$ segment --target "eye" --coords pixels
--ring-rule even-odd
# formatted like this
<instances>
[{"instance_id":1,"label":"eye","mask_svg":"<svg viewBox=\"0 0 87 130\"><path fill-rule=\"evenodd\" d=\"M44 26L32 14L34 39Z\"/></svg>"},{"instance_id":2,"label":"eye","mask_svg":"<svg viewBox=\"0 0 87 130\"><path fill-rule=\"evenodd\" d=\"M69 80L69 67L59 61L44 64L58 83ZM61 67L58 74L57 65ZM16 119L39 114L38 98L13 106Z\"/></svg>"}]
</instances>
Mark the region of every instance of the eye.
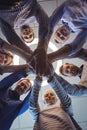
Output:
<instances>
[{"instance_id":1,"label":"eye","mask_svg":"<svg viewBox=\"0 0 87 130\"><path fill-rule=\"evenodd\" d=\"M32 34L28 36L30 37L28 38L32 38Z\"/></svg>"},{"instance_id":2,"label":"eye","mask_svg":"<svg viewBox=\"0 0 87 130\"><path fill-rule=\"evenodd\" d=\"M4 60L5 65L7 62L7 60Z\"/></svg>"},{"instance_id":3,"label":"eye","mask_svg":"<svg viewBox=\"0 0 87 130\"><path fill-rule=\"evenodd\" d=\"M45 97L48 97L48 94L46 94Z\"/></svg>"},{"instance_id":4,"label":"eye","mask_svg":"<svg viewBox=\"0 0 87 130\"><path fill-rule=\"evenodd\" d=\"M23 86L25 85L22 81L20 85Z\"/></svg>"},{"instance_id":5,"label":"eye","mask_svg":"<svg viewBox=\"0 0 87 130\"><path fill-rule=\"evenodd\" d=\"M62 36L61 39L64 40L66 39Z\"/></svg>"},{"instance_id":6,"label":"eye","mask_svg":"<svg viewBox=\"0 0 87 130\"><path fill-rule=\"evenodd\" d=\"M50 93L50 96L54 96L54 94L52 93Z\"/></svg>"},{"instance_id":7,"label":"eye","mask_svg":"<svg viewBox=\"0 0 87 130\"><path fill-rule=\"evenodd\" d=\"M26 37L25 35L24 39L28 39L27 35Z\"/></svg>"},{"instance_id":8,"label":"eye","mask_svg":"<svg viewBox=\"0 0 87 130\"><path fill-rule=\"evenodd\" d=\"M58 32L57 31L57 36L60 37L60 33Z\"/></svg>"},{"instance_id":9,"label":"eye","mask_svg":"<svg viewBox=\"0 0 87 130\"><path fill-rule=\"evenodd\" d=\"M66 30L62 29L61 28L61 33L65 36L67 36L67 34Z\"/></svg>"}]
</instances>

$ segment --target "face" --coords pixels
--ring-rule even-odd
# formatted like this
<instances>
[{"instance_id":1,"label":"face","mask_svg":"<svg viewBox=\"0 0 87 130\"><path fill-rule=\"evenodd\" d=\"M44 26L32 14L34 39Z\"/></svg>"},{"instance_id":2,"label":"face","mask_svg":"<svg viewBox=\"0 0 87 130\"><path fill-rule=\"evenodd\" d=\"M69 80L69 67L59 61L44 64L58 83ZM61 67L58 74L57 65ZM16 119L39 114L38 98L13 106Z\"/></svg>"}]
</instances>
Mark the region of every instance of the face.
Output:
<instances>
[{"instance_id":1,"label":"face","mask_svg":"<svg viewBox=\"0 0 87 130\"><path fill-rule=\"evenodd\" d=\"M32 29L33 28L31 28L28 26L23 26L21 30L21 36L24 41L28 43L32 42L34 39L34 33Z\"/></svg>"},{"instance_id":2,"label":"face","mask_svg":"<svg viewBox=\"0 0 87 130\"><path fill-rule=\"evenodd\" d=\"M57 99L55 93L51 90L47 90L44 95L44 100L46 104L51 105L55 104Z\"/></svg>"},{"instance_id":3,"label":"face","mask_svg":"<svg viewBox=\"0 0 87 130\"><path fill-rule=\"evenodd\" d=\"M62 72L63 74L69 77L78 75L78 74L80 70L80 68L72 64L66 63L63 65Z\"/></svg>"},{"instance_id":4,"label":"face","mask_svg":"<svg viewBox=\"0 0 87 130\"><path fill-rule=\"evenodd\" d=\"M3 65L8 65L12 63L13 59L10 55L3 53L0 52L0 64Z\"/></svg>"},{"instance_id":5,"label":"face","mask_svg":"<svg viewBox=\"0 0 87 130\"><path fill-rule=\"evenodd\" d=\"M58 28L55 33L54 38L55 42L58 43L64 43L69 37L70 33L66 26L61 26L63 27Z\"/></svg>"},{"instance_id":6,"label":"face","mask_svg":"<svg viewBox=\"0 0 87 130\"><path fill-rule=\"evenodd\" d=\"M24 79L20 81L19 81L15 89L16 92L20 95L25 94L31 87L31 82L29 80L25 79Z\"/></svg>"}]
</instances>

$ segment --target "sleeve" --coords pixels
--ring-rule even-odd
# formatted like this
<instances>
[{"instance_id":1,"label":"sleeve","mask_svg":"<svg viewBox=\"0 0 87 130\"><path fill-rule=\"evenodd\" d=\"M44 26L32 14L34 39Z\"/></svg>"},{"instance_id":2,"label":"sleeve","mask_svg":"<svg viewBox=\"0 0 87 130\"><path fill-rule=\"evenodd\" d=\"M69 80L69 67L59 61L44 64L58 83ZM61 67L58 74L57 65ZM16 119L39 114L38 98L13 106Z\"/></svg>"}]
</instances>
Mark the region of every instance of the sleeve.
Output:
<instances>
[{"instance_id":1,"label":"sleeve","mask_svg":"<svg viewBox=\"0 0 87 130\"><path fill-rule=\"evenodd\" d=\"M48 16L40 5L40 4L37 3L36 5L38 6L36 6L35 15L36 19L39 25L39 34L38 32L39 40L38 45L39 47L42 46L40 47L45 46L47 47L48 46L46 40L46 36L48 31L49 17ZM44 41L44 42L43 43L43 41Z\"/></svg>"},{"instance_id":2,"label":"sleeve","mask_svg":"<svg viewBox=\"0 0 87 130\"><path fill-rule=\"evenodd\" d=\"M21 109L18 115L19 116L29 109L29 103L31 91L31 89L28 94L22 103Z\"/></svg>"},{"instance_id":3,"label":"sleeve","mask_svg":"<svg viewBox=\"0 0 87 130\"><path fill-rule=\"evenodd\" d=\"M37 78L34 82L34 85L33 85L30 97L29 105L29 109L32 119L35 120L38 118L39 113L40 109L38 103L39 91L41 87L41 81L38 81Z\"/></svg>"},{"instance_id":4,"label":"sleeve","mask_svg":"<svg viewBox=\"0 0 87 130\"><path fill-rule=\"evenodd\" d=\"M16 46L10 44L4 40L0 38L0 48L2 52L2 50L5 51L10 51L15 54L21 57L27 61L29 61L29 60L31 56L31 55L27 53L23 50L19 48Z\"/></svg>"},{"instance_id":5,"label":"sleeve","mask_svg":"<svg viewBox=\"0 0 87 130\"><path fill-rule=\"evenodd\" d=\"M54 30L54 27L58 24L64 13L64 8L66 4L65 5L65 1L63 4L55 9L50 18L50 21L48 29L48 33L47 37L49 40Z\"/></svg>"},{"instance_id":6,"label":"sleeve","mask_svg":"<svg viewBox=\"0 0 87 130\"><path fill-rule=\"evenodd\" d=\"M58 50L52 53L48 54L48 58L51 63L57 60L63 59L71 56L78 52L86 42L87 40L87 30L84 30L82 31L76 36L75 41L74 39L71 43L67 44Z\"/></svg>"},{"instance_id":7,"label":"sleeve","mask_svg":"<svg viewBox=\"0 0 87 130\"><path fill-rule=\"evenodd\" d=\"M78 84L71 84L63 78L55 73L55 75L57 79L57 81L59 81L61 85L61 87L63 87L66 92L72 96L87 96L87 88Z\"/></svg>"},{"instance_id":8,"label":"sleeve","mask_svg":"<svg viewBox=\"0 0 87 130\"><path fill-rule=\"evenodd\" d=\"M69 55L70 56L78 52L86 42L87 40L87 28L86 30L82 30L76 37L75 40L72 40L74 41L69 44L72 48L72 49Z\"/></svg>"},{"instance_id":9,"label":"sleeve","mask_svg":"<svg viewBox=\"0 0 87 130\"><path fill-rule=\"evenodd\" d=\"M5 88L9 88L10 87L16 82L22 78L27 76L25 72L26 71L21 70L16 72L15 72L6 77L2 80L0 82L0 89Z\"/></svg>"},{"instance_id":10,"label":"sleeve","mask_svg":"<svg viewBox=\"0 0 87 130\"><path fill-rule=\"evenodd\" d=\"M67 94L63 87L62 87L60 83L57 79L55 75L54 75L52 79L50 79L52 80L48 82L54 90L59 98L61 103L61 107L69 114L72 115L73 114L72 111L71 99L70 98Z\"/></svg>"},{"instance_id":11,"label":"sleeve","mask_svg":"<svg viewBox=\"0 0 87 130\"><path fill-rule=\"evenodd\" d=\"M16 33L12 27L5 21L1 19L0 18L0 22L1 30L4 36L5 36L9 43L18 47L23 50L24 50L29 53L33 53L32 52L28 46L24 43Z\"/></svg>"}]
</instances>

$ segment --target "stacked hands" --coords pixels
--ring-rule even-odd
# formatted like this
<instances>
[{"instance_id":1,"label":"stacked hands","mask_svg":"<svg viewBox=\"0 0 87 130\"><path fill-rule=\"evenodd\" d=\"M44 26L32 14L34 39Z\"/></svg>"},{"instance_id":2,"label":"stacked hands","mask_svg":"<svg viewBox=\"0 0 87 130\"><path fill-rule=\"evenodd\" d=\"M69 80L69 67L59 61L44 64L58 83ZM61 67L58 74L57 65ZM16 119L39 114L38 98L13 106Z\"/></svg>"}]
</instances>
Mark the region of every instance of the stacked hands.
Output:
<instances>
[{"instance_id":1,"label":"stacked hands","mask_svg":"<svg viewBox=\"0 0 87 130\"><path fill-rule=\"evenodd\" d=\"M52 65L48 60L46 52L44 48L37 48L33 53L31 56L31 57L28 63L29 63L29 67L30 65L32 70L30 71L34 71L32 72L36 73L36 75L41 76L52 76L54 74L54 70Z\"/></svg>"}]
</instances>

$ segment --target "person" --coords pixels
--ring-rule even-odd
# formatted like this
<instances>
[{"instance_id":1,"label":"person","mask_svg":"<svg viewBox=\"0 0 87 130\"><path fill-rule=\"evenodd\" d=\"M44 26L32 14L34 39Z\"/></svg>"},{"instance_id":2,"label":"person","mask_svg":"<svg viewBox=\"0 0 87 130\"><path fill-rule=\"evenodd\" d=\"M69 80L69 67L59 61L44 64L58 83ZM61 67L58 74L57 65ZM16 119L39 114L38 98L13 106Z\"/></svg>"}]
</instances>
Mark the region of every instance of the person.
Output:
<instances>
[{"instance_id":1,"label":"person","mask_svg":"<svg viewBox=\"0 0 87 130\"><path fill-rule=\"evenodd\" d=\"M85 87L87 87L87 72L86 74L87 70L86 72L87 68L87 61L84 61L86 62L82 65L80 66L82 67L78 67L73 64L66 63L61 66L60 69L60 73L65 76L71 77L72 76L77 76L81 79L80 80L79 84Z\"/></svg>"},{"instance_id":2,"label":"person","mask_svg":"<svg viewBox=\"0 0 87 130\"><path fill-rule=\"evenodd\" d=\"M67 40L68 40L70 36L70 32L65 25L63 25L59 27L56 31L54 35L54 39L56 43L63 43Z\"/></svg>"},{"instance_id":3,"label":"person","mask_svg":"<svg viewBox=\"0 0 87 130\"><path fill-rule=\"evenodd\" d=\"M40 108L38 102L39 93L41 86L41 82L42 82L40 78L36 77L35 81L34 82L34 86L32 88L31 94L29 102L29 110L32 117L35 122L33 130L49 130L51 129L56 130L60 129L58 130L76 130L75 126L72 121L70 117L71 115L72 117L71 100L69 96L68 96L63 88L56 78L54 75L49 82L49 83L54 90L58 97L59 97L61 104L60 108L57 104L55 104L57 100L57 99L53 91L51 90L47 90L49 91L45 92L44 97L46 105L47 103L47 108L43 110L40 110Z\"/></svg>"},{"instance_id":4,"label":"person","mask_svg":"<svg viewBox=\"0 0 87 130\"><path fill-rule=\"evenodd\" d=\"M0 128L3 130L9 130L15 118L25 112L29 107L28 103L29 101L31 89L31 83L29 79L24 77L28 76L27 75L26 71L22 70L18 70L20 71L17 71L9 75L0 81ZM27 93L28 91L28 95L27 95L24 100L20 100L20 96L23 94ZM15 83L17 82L16 86L13 91L10 87Z\"/></svg>"},{"instance_id":5,"label":"person","mask_svg":"<svg viewBox=\"0 0 87 130\"><path fill-rule=\"evenodd\" d=\"M63 47L56 51L51 54L49 54L49 56L53 61L61 59L68 57L68 58L72 57L71 58L78 56L79 56L79 52L81 56L82 55L82 57L79 57L87 60L86 58L84 58L85 54L87 54L87 50L82 49L82 46L86 43L87 39L87 25L86 21L87 17L86 18L87 14L87 1L85 0L68 0L64 1L58 8L56 8L50 18L50 23L48 29L47 39L50 39L54 30L55 26L59 23L60 20L63 21L63 26L59 28L59 30L57 29L55 36L56 34L56 41L59 42L61 42L59 41L60 39L62 43L63 41L65 42L66 38L67 40L69 36L69 32L73 32L77 34L76 35L75 39L71 42L63 46ZM83 55L83 52L82 54L80 49L85 53Z\"/></svg>"},{"instance_id":6,"label":"person","mask_svg":"<svg viewBox=\"0 0 87 130\"><path fill-rule=\"evenodd\" d=\"M39 25L38 38L39 36L38 44L36 49L32 57L36 59L35 61L36 65L36 72L42 74L43 74L44 70L45 67L46 69L46 55L48 44L45 37L47 33L48 29L49 19L46 13L45 12L36 0L18 0L14 1L14 0L3 1L4 0L0 1L0 25L2 32L5 36L8 42L11 44L15 45L23 50L25 50L27 53L32 54L32 52L30 48L25 45L23 41L19 38L14 29L15 28L20 27L28 23L29 26L29 21L35 21L35 19L36 19ZM39 67L39 71L38 69Z\"/></svg>"},{"instance_id":7,"label":"person","mask_svg":"<svg viewBox=\"0 0 87 130\"><path fill-rule=\"evenodd\" d=\"M0 51L0 65L11 65L13 63L13 59L14 57L12 53L10 52Z\"/></svg>"},{"instance_id":8,"label":"person","mask_svg":"<svg viewBox=\"0 0 87 130\"><path fill-rule=\"evenodd\" d=\"M81 78L83 69L83 65L80 66L82 67L79 67L71 63L64 63L64 64L60 66L59 70L61 74L68 77L77 76Z\"/></svg>"},{"instance_id":9,"label":"person","mask_svg":"<svg viewBox=\"0 0 87 130\"><path fill-rule=\"evenodd\" d=\"M20 29L20 35L24 42L29 43L31 43L34 39L35 36L33 35L35 35L33 30L32 27L31 27L28 25L23 25Z\"/></svg>"}]
</instances>

